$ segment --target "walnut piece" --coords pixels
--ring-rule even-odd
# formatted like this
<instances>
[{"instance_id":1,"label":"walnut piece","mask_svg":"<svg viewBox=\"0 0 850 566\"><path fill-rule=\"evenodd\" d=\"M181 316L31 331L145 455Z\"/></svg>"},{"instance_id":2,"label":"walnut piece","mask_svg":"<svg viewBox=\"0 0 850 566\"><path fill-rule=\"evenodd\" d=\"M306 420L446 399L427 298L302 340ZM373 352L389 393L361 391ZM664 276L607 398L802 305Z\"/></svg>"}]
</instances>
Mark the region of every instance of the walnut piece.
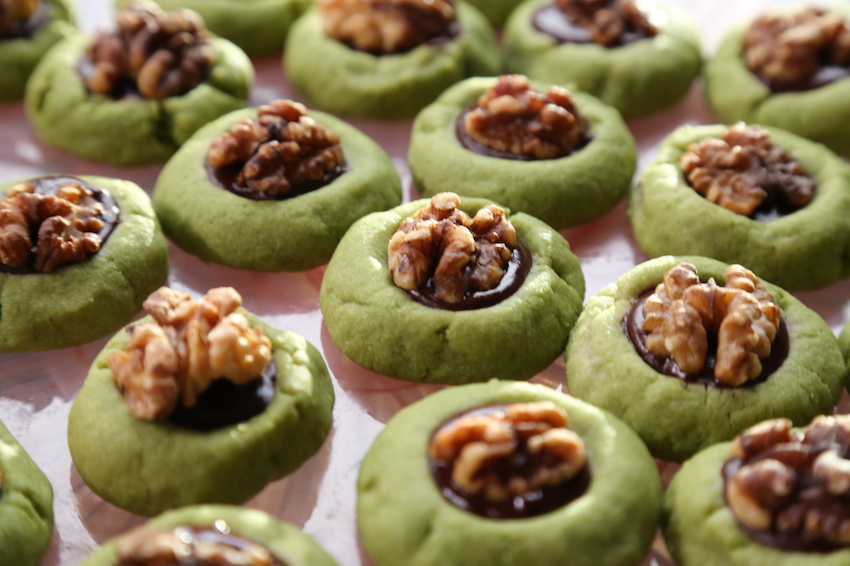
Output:
<instances>
[{"instance_id":1,"label":"walnut piece","mask_svg":"<svg viewBox=\"0 0 850 566\"><path fill-rule=\"evenodd\" d=\"M511 404L486 415L476 414L465 416L442 428L435 435L429 448L430 456L436 460L452 464L452 480L457 487L470 494L481 494L492 501L501 501L564 483L578 474L586 465L586 453L583 441L577 434L567 428L568 416L562 408L550 402ZM505 471L512 455L522 451L529 455L529 464Z\"/></svg>"},{"instance_id":2,"label":"walnut piece","mask_svg":"<svg viewBox=\"0 0 850 566\"><path fill-rule=\"evenodd\" d=\"M257 121L246 119L237 124L227 133L213 140L208 155L209 164L215 167L226 167L235 164L243 164L237 181L240 185L273 195L283 194L306 182L317 182L344 165L344 156L339 136L327 126L314 120L306 115L307 109L302 104L288 100L278 100L259 107Z\"/></svg>"},{"instance_id":3,"label":"walnut piece","mask_svg":"<svg viewBox=\"0 0 850 566\"><path fill-rule=\"evenodd\" d=\"M34 15L40 6L41 0L0 0L0 38L14 35L16 29Z\"/></svg>"},{"instance_id":4,"label":"walnut piece","mask_svg":"<svg viewBox=\"0 0 850 566\"><path fill-rule=\"evenodd\" d=\"M624 33L630 33L642 37L653 37L659 33L633 0L556 0L556 4L571 23L590 30L592 41L606 47L613 47L621 45Z\"/></svg>"},{"instance_id":5,"label":"walnut piece","mask_svg":"<svg viewBox=\"0 0 850 566\"><path fill-rule=\"evenodd\" d=\"M850 66L850 19L838 14L814 8L808 8L795 13L768 13L755 20L747 30L744 43L744 59L750 70L757 75L774 90L785 90L804 84L816 74L825 64L844 67Z\"/></svg>"},{"instance_id":6,"label":"walnut piece","mask_svg":"<svg viewBox=\"0 0 850 566\"><path fill-rule=\"evenodd\" d=\"M670 269L644 305L646 346L653 355L663 358L672 357L683 371L697 374L703 369L708 349L708 335L716 335L718 339L717 360L714 373L718 382L731 386L739 386L757 378L762 370L761 360L770 356L771 348L780 324L780 310L754 274L740 265L730 265L726 272L726 287L718 287L713 279L704 284L700 283L695 265L684 263Z\"/></svg>"},{"instance_id":7,"label":"walnut piece","mask_svg":"<svg viewBox=\"0 0 850 566\"><path fill-rule=\"evenodd\" d=\"M128 83L134 84L143 97L154 100L160 100L184 94L194 88L204 80L209 69L216 60L216 53L210 42L202 19L194 11L183 9L168 13L161 10L157 4L148 0L138 0L115 12L116 31L100 33L86 53L94 66L86 78L86 85L92 93L116 97L119 90Z\"/></svg>"},{"instance_id":8,"label":"walnut piece","mask_svg":"<svg viewBox=\"0 0 850 566\"><path fill-rule=\"evenodd\" d=\"M680 159L680 166L690 186L709 201L744 216L750 216L768 197L795 209L805 206L812 200L817 185L806 173L802 166L782 148L774 145L768 132L756 126L750 126L740 123L728 129L720 139L708 138L690 146Z\"/></svg>"},{"instance_id":9,"label":"walnut piece","mask_svg":"<svg viewBox=\"0 0 850 566\"><path fill-rule=\"evenodd\" d=\"M217 521L214 530L210 530L208 537L197 528L179 527L172 530L150 530L143 528L137 528L121 538L116 548L118 562L117 566L164 566L174 564L193 564L211 566L273 566L276 562L270 551L266 547L229 534L229 527L222 521Z\"/></svg>"},{"instance_id":10,"label":"walnut piece","mask_svg":"<svg viewBox=\"0 0 850 566\"><path fill-rule=\"evenodd\" d=\"M585 136L586 125L577 112L570 93L561 87L551 86L545 95L534 89L526 77L518 75L501 76L497 83L478 99L476 108L466 114L464 121L464 131L474 140L494 150L511 153L533 159L548 159L570 154Z\"/></svg>"},{"instance_id":11,"label":"walnut piece","mask_svg":"<svg viewBox=\"0 0 850 566\"><path fill-rule=\"evenodd\" d=\"M398 287L410 291L424 288L433 279L434 297L451 304L461 302L468 293L492 289L498 286L505 274L512 252L517 246L516 230L507 218L503 209L492 204L480 209L472 219L459 208L461 199L454 193L441 193L434 196L427 206L402 222L388 244L388 263L394 282Z\"/></svg>"},{"instance_id":12,"label":"walnut piece","mask_svg":"<svg viewBox=\"0 0 850 566\"><path fill-rule=\"evenodd\" d=\"M249 383L260 376L272 358L271 343L259 327L252 329L245 315L234 312L241 304L242 298L232 287L212 289L203 299L193 300L186 294L162 286L144 302L144 309L155 321L131 327L127 349L113 352L109 358L109 366L118 387L124 394L130 413L137 418L148 421L165 419L174 411L178 403L187 408L195 405L198 397L217 379L225 378L238 385Z\"/></svg>"},{"instance_id":13,"label":"walnut piece","mask_svg":"<svg viewBox=\"0 0 850 566\"><path fill-rule=\"evenodd\" d=\"M98 233L105 227L100 217L103 213L103 206L95 200L91 191L79 183L68 183L59 188L54 195L35 193L35 187L32 183L24 182L11 187L0 201L0 263L12 267L20 267L32 258L34 269L48 274L61 265L81 261L100 250L101 241ZM31 236L37 234L34 253Z\"/></svg>"},{"instance_id":14,"label":"walnut piece","mask_svg":"<svg viewBox=\"0 0 850 566\"><path fill-rule=\"evenodd\" d=\"M327 35L358 50L378 55L391 54L407 51L437 37L450 35L452 25L456 19L454 0L318 0L317 8Z\"/></svg>"},{"instance_id":15,"label":"walnut piece","mask_svg":"<svg viewBox=\"0 0 850 566\"><path fill-rule=\"evenodd\" d=\"M766 421L746 430L733 441L731 457L738 460L739 467L727 480L725 490L727 504L737 520L750 529L767 532L782 538L796 537L810 543L825 543L841 547L850 546L850 434L850 415L818 416L804 432L792 431L790 421L784 418Z\"/></svg>"}]
</instances>

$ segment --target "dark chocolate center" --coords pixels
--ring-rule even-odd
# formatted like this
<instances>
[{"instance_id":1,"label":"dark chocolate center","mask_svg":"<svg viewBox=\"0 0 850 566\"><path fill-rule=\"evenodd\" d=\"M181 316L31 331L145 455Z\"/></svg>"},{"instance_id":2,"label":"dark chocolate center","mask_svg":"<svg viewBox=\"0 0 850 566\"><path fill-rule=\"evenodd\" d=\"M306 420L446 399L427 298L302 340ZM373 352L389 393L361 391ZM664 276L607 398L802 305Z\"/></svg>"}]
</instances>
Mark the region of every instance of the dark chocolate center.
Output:
<instances>
[{"instance_id":1,"label":"dark chocolate center","mask_svg":"<svg viewBox=\"0 0 850 566\"><path fill-rule=\"evenodd\" d=\"M791 83L784 81L771 80L771 78L760 75L756 75L770 90L776 93L793 92L803 92L819 88L840 80L850 77L850 67L844 67L831 64L825 58L817 72L805 80Z\"/></svg>"},{"instance_id":2,"label":"dark chocolate center","mask_svg":"<svg viewBox=\"0 0 850 566\"><path fill-rule=\"evenodd\" d=\"M703 369L698 375L684 372L672 357L661 358L651 353L646 345L646 333L643 328L645 318L644 307L647 300L653 293L654 288L645 291L634 301L622 322L624 332L641 358L658 373L681 379L689 383L715 387L720 389L749 387L762 383L783 364L789 352L788 322L782 319L771 349L770 356L762 361L762 371L758 378L738 387L733 387L720 382L713 376L717 358L717 336L708 335L708 351Z\"/></svg>"},{"instance_id":3,"label":"dark chocolate center","mask_svg":"<svg viewBox=\"0 0 850 566\"><path fill-rule=\"evenodd\" d=\"M504 275L498 286L489 290L468 292L459 303L448 303L436 297L433 276L428 279L424 286L417 290L407 291L408 295L417 302L431 308L453 311L473 310L493 306L513 295L523 284L532 266L532 253L520 244L514 249Z\"/></svg>"},{"instance_id":4,"label":"dark chocolate center","mask_svg":"<svg viewBox=\"0 0 850 566\"><path fill-rule=\"evenodd\" d=\"M271 403L275 397L277 367L273 359L266 367L260 377L246 384L238 385L224 378L214 381L209 388L199 395L196 405L187 409L180 404L168 419L172 424L202 432L231 426L248 421L262 413Z\"/></svg>"},{"instance_id":5,"label":"dark chocolate center","mask_svg":"<svg viewBox=\"0 0 850 566\"><path fill-rule=\"evenodd\" d=\"M556 4L552 3L544 6L536 11L532 17L532 24L536 30L553 38L560 43L570 43L585 44L594 43L590 30L573 22ZM617 46L627 45L651 37L645 29L628 29L625 25L623 31L619 36Z\"/></svg>"},{"instance_id":6,"label":"dark chocolate center","mask_svg":"<svg viewBox=\"0 0 850 566\"><path fill-rule=\"evenodd\" d=\"M539 516L556 510L570 503L585 494L591 482L591 474L588 464L574 477L556 486L543 488L503 501L494 501L481 494L470 494L455 484L452 478L452 463L439 461L429 456L429 464L432 475L443 497L457 507L479 516L492 519L519 519ZM520 442L519 448L509 457L494 463L487 471L495 470L505 482L512 476L530 477L535 469L555 463L555 458L544 450L534 456L529 453L524 443ZM492 406L471 411L452 419L441 426L438 431L450 426L461 418L474 415L489 415L499 410L505 410L506 406Z\"/></svg>"},{"instance_id":7,"label":"dark chocolate center","mask_svg":"<svg viewBox=\"0 0 850 566\"><path fill-rule=\"evenodd\" d=\"M350 170L346 167L340 166L331 171L318 181L307 181L296 185L284 193L272 194L265 191L255 190L239 183L238 178L246 163L240 161L224 167L213 167L205 157L204 162L208 177L213 184L238 196L258 201L277 201L290 199L322 188L328 185Z\"/></svg>"},{"instance_id":8,"label":"dark chocolate center","mask_svg":"<svg viewBox=\"0 0 850 566\"><path fill-rule=\"evenodd\" d=\"M109 237L120 222L120 211L117 202L108 190L93 186L75 177L63 176L46 176L26 181L34 185L34 192L38 194L53 195L63 186L70 183L78 183L93 193L91 198L102 205L104 211L97 218L103 222L103 229L97 233L100 239L102 249ZM0 263L0 272L15 275L37 274L42 273L35 269L35 253L38 242L38 234L40 223L32 227L30 237L33 246L28 260L23 265L16 267L8 266ZM56 269L61 269L62 265Z\"/></svg>"},{"instance_id":9,"label":"dark chocolate center","mask_svg":"<svg viewBox=\"0 0 850 566\"><path fill-rule=\"evenodd\" d=\"M35 12L26 21L15 22L9 32L0 36L0 41L19 39L28 39L34 36L40 29L46 25L52 16L53 8L52 3L41 1Z\"/></svg>"}]
</instances>

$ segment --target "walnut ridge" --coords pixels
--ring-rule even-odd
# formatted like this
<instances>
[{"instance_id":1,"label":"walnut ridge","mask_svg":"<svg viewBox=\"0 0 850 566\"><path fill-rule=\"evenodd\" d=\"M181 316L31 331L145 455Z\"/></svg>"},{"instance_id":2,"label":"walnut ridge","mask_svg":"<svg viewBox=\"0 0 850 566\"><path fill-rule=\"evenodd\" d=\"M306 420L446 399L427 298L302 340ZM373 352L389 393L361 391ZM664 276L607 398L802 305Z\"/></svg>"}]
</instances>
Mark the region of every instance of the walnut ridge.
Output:
<instances>
[{"instance_id":1,"label":"walnut ridge","mask_svg":"<svg viewBox=\"0 0 850 566\"><path fill-rule=\"evenodd\" d=\"M708 350L708 336L717 336L717 360L714 372L716 381L729 386L739 386L758 378L762 370L761 360L768 358L780 324L780 311L773 299L753 273L739 265L732 265L726 270L726 287L719 287L712 278L705 285L699 281L696 268L692 264L683 263L669 270L644 305L646 340L646 347L657 357L672 357L683 371L697 374L704 366Z\"/></svg>"},{"instance_id":2,"label":"walnut ridge","mask_svg":"<svg viewBox=\"0 0 850 566\"><path fill-rule=\"evenodd\" d=\"M628 32L635 33L645 37L655 36L658 32L633 0L556 0L556 5L572 23L590 31L593 42L608 47L615 47L621 44L622 36Z\"/></svg>"},{"instance_id":3,"label":"walnut ridge","mask_svg":"<svg viewBox=\"0 0 850 566\"><path fill-rule=\"evenodd\" d=\"M407 51L432 39L451 35L451 28L456 20L454 0L318 0L317 8L327 35L358 50L378 55L392 54Z\"/></svg>"},{"instance_id":4,"label":"walnut ridge","mask_svg":"<svg viewBox=\"0 0 850 566\"><path fill-rule=\"evenodd\" d=\"M227 133L213 140L208 155L208 161L211 166L217 168L242 165L236 183L250 189L272 195L282 195L307 182L319 182L327 175L338 171L344 164L344 155L338 134L325 125L307 116L307 110L302 104L288 100L277 100L259 107L257 120L244 119Z\"/></svg>"},{"instance_id":5,"label":"walnut ridge","mask_svg":"<svg viewBox=\"0 0 850 566\"><path fill-rule=\"evenodd\" d=\"M750 216L768 199L791 209L801 208L811 201L816 190L816 185L797 161L781 147L774 145L768 132L756 126L747 126L741 123L729 128L721 138L708 138L690 146L680 159L680 166L690 186L709 201L741 215Z\"/></svg>"},{"instance_id":6,"label":"walnut ridge","mask_svg":"<svg viewBox=\"0 0 850 566\"><path fill-rule=\"evenodd\" d=\"M35 14L43 0L0 0L0 38L14 35L16 28Z\"/></svg>"},{"instance_id":7,"label":"walnut ridge","mask_svg":"<svg viewBox=\"0 0 850 566\"><path fill-rule=\"evenodd\" d=\"M86 84L92 93L116 97L122 88L133 85L144 98L159 100L184 94L194 88L204 80L209 69L216 60L216 53L209 40L203 21L194 11L184 9L168 13L161 10L157 4L146 0L137 0L115 13L117 30L99 34L86 53L94 66L85 78Z\"/></svg>"},{"instance_id":8,"label":"walnut ridge","mask_svg":"<svg viewBox=\"0 0 850 566\"><path fill-rule=\"evenodd\" d=\"M421 288L433 278L436 298L449 303L459 303L470 292L493 289L501 282L512 253L517 246L516 230L506 217L503 209L492 204L480 209L472 219L459 208L461 199L454 193L441 193L434 196L426 207L404 220L388 244L388 265L396 286L409 291Z\"/></svg>"},{"instance_id":9,"label":"walnut ridge","mask_svg":"<svg viewBox=\"0 0 850 566\"><path fill-rule=\"evenodd\" d=\"M586 125L576 109L570 93L561 87L551 86L545 94L534 89L526 77L519 75L501 76L497 83L479 98L474 109L465 115L463 127L467 135L474 140L494 150L507 152L532 159L549 159L567 155L576 149L585 136Z\"/></svg>"},{"instance_id":10,"label":"walnut ridge","mask_svg":"<svg viewBox=\"0 0 850 566\"><path fill-rule=\"evenodd\" d=\"M216 379L225 378L236 384L248 383L259 377L272 358L271 342L259 328L251 328L244 314L234 312L241 304L241 296L231 287L212 289L203 299L193 300L186 294L162 287L145 301L144 309L155 321L127 328L130 335L127 349L110 354L109 366L118 387L124 393L130 414L142 420L161 420L167 418L180 402L185 408L194 406L198 398Z\"/></svg>"}]
</instances>

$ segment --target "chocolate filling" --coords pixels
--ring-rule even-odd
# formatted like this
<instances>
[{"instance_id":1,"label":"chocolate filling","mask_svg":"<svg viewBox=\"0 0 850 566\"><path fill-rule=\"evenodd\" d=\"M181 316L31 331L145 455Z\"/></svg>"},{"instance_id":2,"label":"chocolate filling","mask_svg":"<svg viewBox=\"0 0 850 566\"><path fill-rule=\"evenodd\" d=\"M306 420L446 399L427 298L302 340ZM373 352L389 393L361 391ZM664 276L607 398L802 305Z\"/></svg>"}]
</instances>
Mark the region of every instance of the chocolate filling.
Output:
<instances>
[{"instance_id":1,"label":"chocolate filling","mask_svg":"<svg viewBox=\"0 0 850 566\"><path fill-rule=\"evenodd\" d=\"M263 191L252 189L238 182L239 176L245 164L244 162L237 162L224 167L213 167L205 157L205 167L208 177L213 184L238 196L258 201L277 201L290 199L322 188L330 184L350 169L343 167L337 167L318 181L307 181L294 186L288 191L283 193L273 194Z\"/></svg>"},{"instance_id":2,"label":"chocolate filling","mask_svg":"<svg viewBox=\"0 0 850 566\"><path fill-rule=\"evenodd\" d=\"M474 153L488 157L522 161L533 161L544 160L532 156L516 154L511 152L497 150L475 140L466 131L465 124L466 116L478 107L475 103L473 105L465 109L458 117L456 121L456 136L461 145L466 149ZM582 131L579 135L579 140L575 147L570 153L550 159L557 159L575 154L582 149L593 139Z\"/></svg>"},{"instance_id":3,"label":"chocolate filling","mask_svg":"<svg viewBox=\"0 0 850 566\"><path fill-rule=\"evenodd\" d=\"M411 298L417 302L431 308L453 311L475 310L495 305L513 295L523 284L532 266L532 253L520 244L514 249L504 275L498 286L490 290L468 292L459 303L449 303L436 298L433 276L428 279L424 286L419 289L406 291Z\"/></svg>"},{"instance_id":4,"label":"chocolate filling","mask_svg":"<svg viewBox=\"0 0 850 566\"><path fill-rule=\"evenodd\" d=\"M776 93L793 92L802 92L819 88L837 81L850 77L850 67L846 67L831 65L828 61L824 61L819 70L813 75L806 80L794 83L790 83L782 81L772 80L767 77L757 75L760 80L764 84L772 91Z\"/></svg>"},{"instance_id":5,"label":"chocolate filling","mask_svg":"<svg viewBox=\"0 0 850 566\"><path fill-rule=\"evenodd\" d=\"M568 43L587 44L594 43L590 30L571 21L568 17L556 4L552 3L544 6L536 11L532 17L532 24L536 30L553 38L560 43ZM624 29L619 37L617 46L627 45L645 39L652 37L645 29Z\"/></svg>"},{"instance_id":6,"label":"chocolate filling","mask_svg":"<svg viewBox=\"0 0 850 566\"><path fill-rule=\"evenodd\" d=\"M259 544L229 533L223 532L214 527L208 528L180 527L181 535L185 534L191 537L191 542L186 542L193 550L192 556L186 557L180 557L177 562L165 564L156 563L156 566L206 566L209 562L198 560L194 555L195 545L195 541L224 545L243 552ZM272 561L270 566L285 566L287 565L272 554ZM181 536L181 540L186 541Z\"/></svg>"},{"instance_id":7,"label":"chocolate filling","mask_svg":"<svg viewBox=\"0 0 850 566\"><path fill-rule=\"evenodd\" d=\"M792 204L784 197L782 192L778 190L768 191L766 199L757 207L749 217L754 220L760 222L770 222L791 214L803 208L808 205L797 206Z\"/></svg>"},{"instance_id":8,"label":"chocolate filling","mask_svg":"<svg viewBox=\"0 0 850 566\"><path fill-rule=\"evenodd\" d=\"M46 25L52 16L53 8L52 4L44 1L39 3L35 12L27 20L13 23L11 30L7 33L0 35L0 41L20 39L28 39L34 36L40 29Z\"/></svg>"},{"instance_id":9,"label":"chocolate filling","mask_svg":"<svg viewBox=\"0 0 850 566\"><path fill-rule=\"evenodd\" d=\"M208 389L199 395L195 406L187 409L180 404L168 419L172 424L198 431L204 432L235 425L249 420L264 412L275 398L277 366L272 360L266 367L260 377L246 384L237 385L227 379L221 378L213 382Z\"/></svg>"},{"instance_id":10,"label":"chocolate filling","mask_svg":"<svg viewBox=\"0 0 850 566\"><path fill-rule=\"evenodd\" d=\"M469 494L454 483L452 479L452 463L439 461L429 456L429 466L433 477L444 498L457 507L479 516L492 519L519 519L538 516L551 512L568 504L585 494L591 482L591 473L587 465L574 477L557 486L544 488L503 501L494 501L481 494ZM527 450L524 443L520 443L519 448L508 458L496 462L492 467L506 480L511 476L522 475L528 477L538 467L556 463L555 457L545 451L533 456ZM461 418L473 415L488 415L498 410L505 410L506 406L492 406L471 411L458 416L443 424L438 431L451 425Z\"/></svg>"},{"instance_id":11,"label":"chocolate filling","mask_svg":"<svg viewBox=\"0 0 850 566\"><path fill-rule=\"evenodd\" d=\"M762 361L762 371L758 378L738 387L733 387L717 381L713 374L716 363L717 336L708 335L708 351L703 369L699 374L686 373L681 369L672 357L661 358L651 353L646 345L646 333L643 329L645 317L643 307L647 300L654 293L654 288L645 291L634 301L622 322L624 332L636 351L647 364L659 373L684 380L688 383L715 387L721 389L735 389L749 387L762 383L783 364L789 352L788 322L782 319L771 349L771 355Z\"/></svg>"},{"instance_id":12,"label":"chocolate filling","mask_svg":"<svg viewBox=\"0 0 850 566\"><path fill-rule=\"evenodd\" d=\"M27 181L33 185L37 194L55 195L58 189L71 182L80 184L92 192L92 198L103 206L103 213L97 217L103 222L103 229L97 234L101 239L101 250L109 237L120 222L120 211L117 202L108 190L93 186L75 177L63 176L47 176ZM35 252L38 241L38 232L40 224L33 226L30 236L33 245L29 259L23 265L16 267L8 266L0 263L0 272L14 275L38 274L43 273L35 269Z\"/></svg>"}]
</instances>

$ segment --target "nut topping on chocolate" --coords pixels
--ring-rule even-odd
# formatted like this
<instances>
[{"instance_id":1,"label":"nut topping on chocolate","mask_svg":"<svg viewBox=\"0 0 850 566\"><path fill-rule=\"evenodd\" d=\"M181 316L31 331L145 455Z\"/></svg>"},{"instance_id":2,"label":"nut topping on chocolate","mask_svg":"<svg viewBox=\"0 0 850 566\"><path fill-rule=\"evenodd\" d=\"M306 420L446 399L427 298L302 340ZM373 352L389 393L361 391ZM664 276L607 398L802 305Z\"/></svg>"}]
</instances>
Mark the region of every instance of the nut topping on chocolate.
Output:
<instances>
[{"instance_id":1,"label":"nut topping on chocolate","mask_svg":"<svg viewBox=\"0 0 850 566\"><path fill-rule=\"evenodd\" d=\"M782 148L774 145L768 132L756 126L747 126L741 123L729 128L721 138L708 138L690 146L680 159L680 165L690 186L709 201L744 216L750 216L769 196L794 209L803 207L812 200L817 186L801 166Z\"/></svg>"},{"instance_id":2,"label":"nut topping on chocolate","mask_svg":"<svg viewBox=\"0 0 850 566\"><path fill-rule=\"evenodd\" d=\"M627 32L636 33L644 37L652 37L658 34L658 30L650 23L646 16L638 7L635 1L631 0L556 0L556 5L572 23L589 30L593 41L606 47L614 47L620 45L622 36Z\"/></svg>"},{"instance_id":3,"label":"nut topping on chocolate","mask_svg":"<svg viewBox=\"0 0 850 566\"><path fill-rule=\"evenodd\" d=\"M92 93L113 96L127 83L135 85L141 95L147 99L159 100L184 94L194 88L203 81L216 56L201 18L193 11L184 9L168 13L162 11L156 3L145 0L138 0L115 13L117 30L99 34L86 53L94 66L86 78L86 85Z\"/></svg>"},{"instance_id":4,"label":"nut topping on chocolate","mask_svg":"<svg viewBox=\"0 0 850 566\"><path fill-rule=\"evenodd\" d=\"M703 368L708 350L708 335L717 336L717 362L715 368L715 380L730 386L739 386L758 378L762 370L761 360L768 357L780 323L780 309L753 273L739 265L730 265L726 272L726 287L719 287L712 278L706 284L700 283L696 269L692 264L683 263L671 269L644 305L645 319L643 329L647 332L646 347L657 357L672 357L683 371L697 374Z\"/></svg>"},{"instance_id":5,"label":"nut topping on chocolate","mask_svg":"<svg viewBox=\"0 0 850 566\"><path fill-rule=\"evenodd\" d=\"M850 427L850 415L817 416L805 431L793 431L791 420L779 419L764 422L745 431L733 441L730 459L723 470L726 477L725 495L727 504L738 522L746 528L764 536L760 540L795 546L795 550L811 550L813 546L826 550L850 546Z\"/></svg>"},{"instance_id":6,"label":"nut topping on chocolate","mask_svg":"<svg viewBox=\"0 0 850 566\"><path fill-rule=\"evenodd\" d=\"M14 35L16 28L33 16L40 6L41 0L0 0L0 38L6 37Z\"/></svg>"},{"instance_id":7,"label":"nut topping on chocolate","mask_svg":"<svg viewBox=\"0 0 850 566\"><path fill-rule=\"evenodd\" d=\"M118 387L124 393L130 413L137 418L150 421L166 419L180 402L186 408L194 406L198 397L216 379L225 378L238 385L248 383L259 377L272 357L271 343L260 328L251 328L245 314L233 312L241 305L242 298L232 287L213 288L203 299L193 300L186 294L162 287L150 296L142 306L155 321L129 328L130 337L126 351L114 351L109 358L109 366Z\"/></svg>"},{"instance_id":8,"label":"nut topping on chocolate","mask_svg":"<svg viewBox=\"0 0 850 566\"><path fill-rule=\"evenodd\" d=\"M303 183L320 181L328 174L343 166L344 158L339 136L327 126L314 120L306 115L307 109L302 104L288 100L278 100L259 107L257 121L246 119L237 124L227 133L213 140L208 155L209 164L215 168L236 165L243 165L237 179L238 184L254 190L274 195L284 194Z\"/></svg>"},{"instance_id":9,"label":"nut topping on chocolate","mask_svg":"<svg viewBox=\"0 0 850 566\"><path fill-rule=\"evenodd\" d=\"M825 66L850 67L850 19L839 14L813 8L809 8L796 13L768 13L755 20L748 29L745 36L744 58L749 69L774 90L787 90L804 84L811 79Z\"/></svg>"},{"instance_id":10,"label":"nut topping on chocolate","mask_svg":"<svg viewBox=\"0 0 850 566\"><path fill-rule=\"evenodd\" d=\"M25 182L11 187L0 201L0 263L12 267L22 266L34 255L34 269L48 274L61 265L81 261L100 249L101 241L97 233L105 226L99 217L103 212L103 206L92 198L92 192L79 183L70 182L59 188L55 195L37 194L33 183ZM33 245L31 234L37 234L37 240Z\"/></svg>"},{"instance_id":11,"label":"nut topping on chocolate","mask_svg":"<svg viewBox=\"0 0 850 566\"><path fill-rule=\"evenodd\" d=\"M450 35L452 25L456 19L454 0L318 0L317 8L327 35L358 50L378 55L391 54L407 51L437 37Z\"/></svg>"},{"instance_id":12,"label":"nut topping on chocolate","mask_svg":"<svg viewBox=\"0 0 850 566\"><path fill-rule=\"evenodd\" d=\"M426 207L404 220L388 244L388 263L395 285L408 291L420 289L433 277L436 298L449 303L459 303L470 292L494 289L498 286L505 274L506 267L517 244L516 230L506 217L503 209L492 204L480 209L472 219L459 208L461 199L454 193L441 193L434 196Z\"/></svg>"},{"instance_id":13,"label":"nut topping on chocolate","mask_svg":"<svg viewBox=\"0 0 850 566\"><path fill-rule=\"evenodd\" d=\"M429 450L432 459L452 464L452 480L457 487L470 494L481 494L490 500L501 501L549 487L555 487L573 478L586 466L586 455L584 443L578 435L567 428L568 416L562 408L550 402L516 403L486 415L470 415L462 417L439 430L432 440ZM510 458L519 451L529 454L529 464L522 469L509 469Z\"/></svg>"},{"instance_id":14,"label":"nut topping on chocolate","mask_svg":"<svg viewBox=\"0 0 850 566\"><path fill-rule=\"evenodd\" d=\"M583 138L586 126L576 110L571 94L561 87L551 86L545 94L534 89L526 77L519 75L501 76L497 83L478 99L476 108L466 114L464 121L464 130L472 139L492 149L535 159L547 159L563 156L572 152Z\"/></svg>"},{"instance_id":15,"label":"nut topping on chocolate","mask_svg":"<svg viewBox=\"0 0 850 566\"><path fill-rule=\"evenodd\" d=\"M229 528L224 521L217 521L214 530L207 531L210 536L204 536L205 532L196 528L180 527L170 530L150 530L139 527L121 538L116 548L118 562L117 566L164 566L174 564L190 564L200 566L272 566L278 563L266 547L229 534Z\"/></svg>"}]
</instances>

